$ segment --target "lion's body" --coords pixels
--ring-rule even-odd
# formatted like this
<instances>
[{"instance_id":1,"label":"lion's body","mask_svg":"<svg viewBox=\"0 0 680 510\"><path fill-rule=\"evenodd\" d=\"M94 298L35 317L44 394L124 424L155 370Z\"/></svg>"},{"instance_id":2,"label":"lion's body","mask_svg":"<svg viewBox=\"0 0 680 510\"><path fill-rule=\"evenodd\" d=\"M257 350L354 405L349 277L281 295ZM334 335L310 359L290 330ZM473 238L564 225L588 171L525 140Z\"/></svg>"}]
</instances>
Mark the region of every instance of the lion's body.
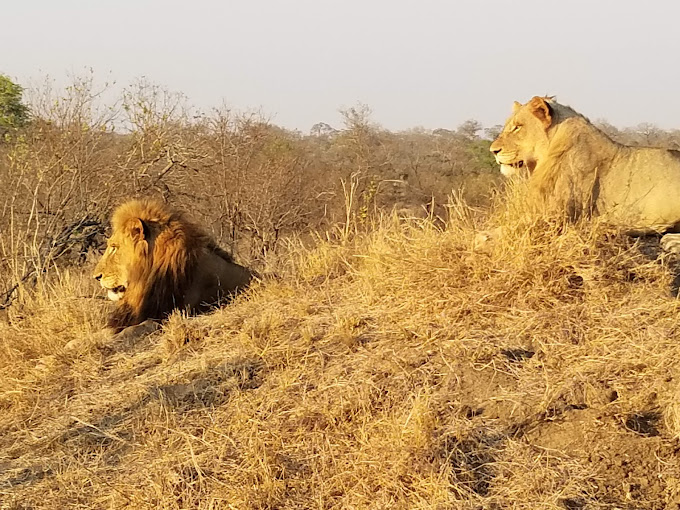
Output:
<instances>
[{"instance_id":1,"label":"lion's body","mask_svg":"<svg viewBox=\"0 0 680 510\"><path fill-rule=\"evenodd\" d=\"M633 234L680 232L680 155L677 151L654 148L625 146L613 141L584 117L548 98L536 97L523 106L517 103L502 132L491 147L504 174L527 173L531 198L550 208L556 208L573 216L585 214L601 216L608 222Z\"/></svg>"},{"instance_id":2,"label":"lion's body","mask_svg":"<svg viewBox=\"0 0 680 510\"><path fill-rule=\"evenodd\" d=\"M680 232L680 155L675 151L653 148L642 148L622 147L613 160L609 171L602 171L592 186L596 191L594 206L595 211L603 215L615 224L634 232L647 233Z\"/></svg>"},{"instance_id":3,"label":"lion's body","mask_svg":"<svg viewBox=\"0 0 680 510\"><path fill-rule=\"evenodd\" d=\"M107 249L97 265L94 275L108 292L110 298L116 302L116 307L109 320L109 326L117 331L139 324L148 319L163 319L175 309L185 310L191 313L203 311L230 298L235 293L249 284L253 274L247 269L235 263L229 254L220 248L196 225L183 214L158 201L150 200L134 200L121 205L114 213L112 219L112 235L108 241Z\"/></svg>"}]
</instances>

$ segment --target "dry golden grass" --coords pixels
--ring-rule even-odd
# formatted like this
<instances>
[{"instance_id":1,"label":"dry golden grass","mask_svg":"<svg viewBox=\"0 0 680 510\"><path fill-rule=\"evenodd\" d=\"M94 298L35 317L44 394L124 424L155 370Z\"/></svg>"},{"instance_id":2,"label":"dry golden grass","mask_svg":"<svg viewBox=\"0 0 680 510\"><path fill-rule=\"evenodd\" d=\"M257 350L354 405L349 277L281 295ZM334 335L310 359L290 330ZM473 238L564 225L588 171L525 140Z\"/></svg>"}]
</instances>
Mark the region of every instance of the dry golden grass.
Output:
<instances>
[{"instance_id":1,"label":"dry golden grass","mask_svg":"<svg viewBox=\"0 0 680 510\"><path fill-rule=\"evenodd\" d=\"M678 369L680 362L679 302L667 295L671 276L666 260L650 260L634 242L599 229L497 213L495 221L505 224L504 236L483 253L473 251L476 214L458 205L446 230L429 221L387 219L372 232L339 242L321 241L311 249L292 245L279 279L262 282L227 308L199 318L173 316L159 332L132 344L105 340L98 334L106 304L92 298L94 287L81 276L63 274L59 284L24 299L0 328L0 508L187 508L290 509L294 508L657 509L680 508ZM78 348L64 349L75 338Z\"/></svg>"}]
</instances>

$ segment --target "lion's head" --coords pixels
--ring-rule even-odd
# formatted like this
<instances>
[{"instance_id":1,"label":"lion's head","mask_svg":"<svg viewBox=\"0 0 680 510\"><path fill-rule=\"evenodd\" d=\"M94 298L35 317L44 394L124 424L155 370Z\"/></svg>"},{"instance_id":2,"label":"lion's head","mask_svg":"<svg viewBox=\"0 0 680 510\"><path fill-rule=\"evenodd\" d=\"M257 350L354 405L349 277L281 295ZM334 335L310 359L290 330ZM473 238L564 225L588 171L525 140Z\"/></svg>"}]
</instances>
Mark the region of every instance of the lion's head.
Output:
<instances>
[{"instance_id":1,"label":"lion's head","mask_svg":"<svg viewBox=\"0 0 680 510\"><path fill-rule=\"evenodd\" d=\"M175 308L182 308L199 258L211 244L210 239L196 226L185 218L182 213L172 210L162 203L154 200L134 200L121 205L112 216L112 235L108 240L106 250L96 267L93 275L107 291L109 298L117 302L117 307L109 322L110 327L118 329L141 322L149 318L156 319L162 318Z\"/></svg>"},{"instance_id":2,"label":"lion's head","mask_svg":"<svg viewBox=\"0 0 680 510\"><path fill-rule=\"evenodd\" d=\"M107 291L109 299L116 302L122 298L129 285L129 276L133 267L142 259L136 250L140 245L140 237L136 232L126 228L127 229L114 231L112 235L108 240L106 249L96 267L94 271L94 278L98 280L103 288Z\"/></svg>"},{"instance_id":3,"label":"lion's head","mask_svg":"<svg viewBox=\"0 0 680 510\"><path fill-rule=\"evenodd\" d=\"M547 153L549 142L549 130L554 123L555 109L551 98L543 97L533 97L529 102L523 105L518 102L514 102L512 115L506 122L502 131L489 148L501 167L501 172L508 177L526 172L532 172L538 161Z\"/></svg>"}]
</instances>

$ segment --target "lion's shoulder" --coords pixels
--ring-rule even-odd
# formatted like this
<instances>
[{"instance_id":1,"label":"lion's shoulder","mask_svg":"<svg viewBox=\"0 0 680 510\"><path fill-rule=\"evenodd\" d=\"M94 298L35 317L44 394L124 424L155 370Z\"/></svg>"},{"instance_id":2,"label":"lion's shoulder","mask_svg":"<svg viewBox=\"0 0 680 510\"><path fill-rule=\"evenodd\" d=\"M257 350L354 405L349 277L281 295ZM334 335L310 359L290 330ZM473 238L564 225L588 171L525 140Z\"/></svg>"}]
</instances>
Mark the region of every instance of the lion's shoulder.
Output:
<instances>
[{"instance_id":1,"label":"lion's shoulder","mask_svg":"<svg viewBox=\"0 0 680 510\"><path fill-rule=\"evenodd\" d=\"M231 263L235 262L232 253L218 245L213 239L209 239L207 246L207 250L213 253L225 261L226 262Z\"/></svg>"}]
</instances>

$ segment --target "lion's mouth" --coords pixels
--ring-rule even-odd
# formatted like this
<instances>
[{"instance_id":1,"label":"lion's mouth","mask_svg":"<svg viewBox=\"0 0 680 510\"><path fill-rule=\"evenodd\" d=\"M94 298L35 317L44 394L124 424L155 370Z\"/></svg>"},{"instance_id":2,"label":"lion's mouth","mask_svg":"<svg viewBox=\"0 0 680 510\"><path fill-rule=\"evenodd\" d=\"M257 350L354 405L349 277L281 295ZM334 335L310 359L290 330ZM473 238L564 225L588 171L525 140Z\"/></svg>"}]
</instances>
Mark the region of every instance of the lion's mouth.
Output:
<instances>
[{"instance_id":1,"label":"lion's mouth","mask_svg":"<svg viewBox=\"0 0 680 510\"><path fill-rule=\"evenodd\" d=\"M111 301L115 301L120 300L125 292L126 288L126 287L121 285L113 288L107 289L107 293L108 297Z\"/></svg>"},{"instance_id":2,"label":"lion's mouth","mask_svg":"<svg viewBox=\"0 0 680 510\"><path fill-rule=\"evenodd\" d=\"M510 164L504 163L500 163L500 171L504 176L509 177L517 174L525 167L523 159Z\"/></svg>"}]
</instances>

